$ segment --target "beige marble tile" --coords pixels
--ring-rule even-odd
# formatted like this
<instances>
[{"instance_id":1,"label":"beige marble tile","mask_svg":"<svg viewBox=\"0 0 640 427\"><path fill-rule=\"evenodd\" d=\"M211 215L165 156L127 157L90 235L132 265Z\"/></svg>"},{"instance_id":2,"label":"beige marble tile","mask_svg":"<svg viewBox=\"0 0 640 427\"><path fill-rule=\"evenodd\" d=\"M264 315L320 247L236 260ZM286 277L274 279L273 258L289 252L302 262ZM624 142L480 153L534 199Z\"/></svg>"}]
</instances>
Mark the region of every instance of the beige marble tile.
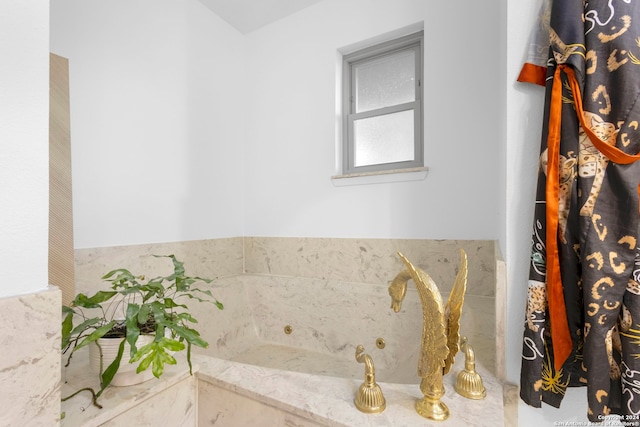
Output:
<instances>
[{"instance_id":1,"label":"beige marble tile","mask_svg":"<svg viewBox=\"0 0 640 427\"><path fill-rule=\"evenodd\" d=\"M165 367L165 373L158 379L154 378L141 384L123 387L109 386L98 400L103 409L93 406L90 392L83 392L63 402L60 409L66 414L61 423L61 427L90 427L106 425L148 425L195 426L197 391L195 377L190 376L185 354L182 352L175 355L178 364ZM74 356L71 364L62 370L62 396L65 397L85 387L92 387L95 391L99 390L99 380L96 374L89 370L88 352L86 348L78 351ZM169 421L181 419L184 415L186 424L174 423ZM133 417L134 421L122 422L129 416ZM194 366L194 373L197 373L198 366Z\"/></svg>"},{"instance_id":2,"label":"beige marble tile","mask_svg":"<svg viewBox=\"0 0 640 427\"><path fill-rule=\"evenodd\" d=\"M459 263L459 249L463 249L467 252L469 266L468 285L468 294L490 296L495 295L495 241L443 240L312 238L245 237L245 268L247 273L277 275L338 280L362 283L387 284L404 267L397 254L398 250L409 258L412 263L426 271L443 291L448 291L452 286Z\"/></svg>"},{"instance_id":3,"label":"beige marble tile","mask_svg":"<svg viewBox=\"0 0 640 427\"><path fill-rule=\"evenodd\" d=\"M380 284L387 284L404 267L397 255L399 250L415 264L427 272L444 292L450 290L458 268L460 248L467 252L469 270L467 291L468 295L495 296L496 271L495 264L496 243L492 241L397 239L294 238L260 237L239 237L233 238L101 248L79 249L75 251L76 273L76 293L93 289L100 284L100 277L112 269L122 267L131 269L133 273L152 271L167 271L166 263L149 255L175 253L194 274L209 277L222 277L242 273L340 280L348 282Z\"/></svg>"},{"instance_id":4,"label":"beige marble tile","mask_svg":"<svg viewBox=\"0 0 640 427\"><path fill-rule=\"evenodd\" d=\"M3 333L0 337L0 347L4 350L0 362L0 405L2 409L0 425L48 426L57 426L60 416L60 350L61 292L56 286L40 292L4 298L0 298L0 322L3 326Z\"/></svg>"},{"instance_id":5,"label":"beige marble tile","mask_svg":"<svg viewBox=\"0 0 640 427\"><path fill-rule=\"evenodd\" d=\"M505 427L518 427L518 413L519 391L519 386L512 384L506 383L503 385L504 393L504 407Z\"/></svg>"},{"instance_id":6,"label":"beige marble tile","mask_svg":"<svg viewBox=\"0 0 640 427\"><path fill-rule=\"evenodd\" d=\"M224 309L220 310L208 304L189 303L191 314L198 320L197 328L203 339L209 343L209 347L205 350L195 346L192 350L197 353L214 354L222 358L228 358L253 346L258 341L253 322L252 308L247 302L247 294L244 276L230 276L215 281L210 289L216 298L224 304Z\"/></svg>"},{"instance_id":7,"label":"beige marble tile","mask_svg":"<svg viewBox=\"0 0 640 427\"><path fill-rule=\"evenodd\" d=\"M173 385L142 402L134 407L102 424L101 427L146 426L197 427L197 409L198 385L195 377L189 377Z\"/></svg>"},{"instance_id":8,"label":"beige marble tile","mask_svg":"<svg viewBox=\"0 0 640 427\"><path fill-rule=\"evenodd\" d=\"M212 384L206 381L199 381L199 426L215 425L217 427L237 427L241 426L262 427L284 426L307 427L318 427L322 425L307 419L285 412L274 407L238 394Z\"/></svg>"},{"instance_id":9,"label":"beige marble tile","mask_svg":"<svg viewBox=\"0 0 640 427\"><path fill-rule=\"evenodd\" d=\"M266 353L261 361L288 369L329 373L345 364L351 366L355 347L361 343L374 357L380 374L394 381L406 381L407 377L413 379L421 342L422 310L416 289L409 289L400 314L392 311L386 286L313 279L250 275L244 275L219 280L213 290L217 298L224 302L225 310L217 311L204 304L192 305L192 314L198 319L203 338L211 344L207 350L193 349L197 352L223 358L261 363L255 357L246 353L260 353L259 349L265 342L283 348L281 357ZM493 372L495 363L494 299L490 297L466 298L461 323L461 333L468 337L476 352L477 359ZM320 366L306 366L294 354L305 360L319 360ZM375 344L379 337L387 342L384 350L378 349ZM349 374L359 376L361 371L352 367ZM292 326L292 332L288 335L284 330L285 326ZM334 375L345 376L344 371L335 371Z\"/></svg>"},{"instance_id":10,"label":"beige marble tile","mask_svg":"<svg viewBox=\"0 0 640 427\"><path fill-rule=\"evenodd\" d=\"M353 400L358 387L363 380L357 380L277 370L235 363L198 355L199 381L228 390L246 398L325 426L440 426L444 425L459 426L491 426L499 427L504 425L503 392L501 384L479 365L478 370L482 376L488 396L482 400L469 400L457 394L452 387L463 361L458 361L452 370L444 379L446 393L442 400L450 408L451 416L446 422L431 421L418 415L414 408L415 403L422 395L417 384L392 384L379 382L387 402L386 410L379 414L364 414L356 409ZM235 398L231 403L231 412L242 406ZM225 402L217 403L221 414L226 411L223 406ZM200 399L199 407L212 404Z\"/></svg>"},{"instance_id":11,"label":"beige marble tile","mask_svg":"<svg viewBox=\"0 0 640 427\"><path fill-rule=\"evenodd\" d=\"M172 270L171 260L151 256L174 254L180 261L184 262L187 274L210 278L222 277L243 273L243 237L231 238L165 243L126 246L80 249L75 250L75 275L76 293L86 293L101 289L106 285L99 279L106 273L117 268L126 268L135 274L143 274L152 276L169 274Z\"/></svg>"}]
</instances>

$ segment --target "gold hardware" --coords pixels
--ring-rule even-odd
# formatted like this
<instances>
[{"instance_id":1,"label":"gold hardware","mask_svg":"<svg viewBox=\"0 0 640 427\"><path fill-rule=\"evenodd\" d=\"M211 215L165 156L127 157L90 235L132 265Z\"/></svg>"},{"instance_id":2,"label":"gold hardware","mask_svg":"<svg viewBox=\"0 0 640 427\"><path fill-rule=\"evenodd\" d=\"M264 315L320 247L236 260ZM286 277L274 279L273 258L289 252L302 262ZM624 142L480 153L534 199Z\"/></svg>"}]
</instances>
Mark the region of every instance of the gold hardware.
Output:
<instances>
[{"instance_id":1,"label":"gold hardware","mask_svg":"<svg viewBox=\"0 0 640 427\"><path fill-rule=\"evenodd\" d=\"M375 380L375 370L372 358L368 354L364 354L364 347L358 344L355 354L356 361L365 364L365 381L360 387L354 400L355 406L361 411L365 413L380 413L384 411L386 407L386 402L381 389Z\"/></svg>"},{"instance_id":2,"label":"gold hardware","mask_svg":"<svg viewBox=\"0 0 640 427\"><path fill-rule=\"evenodd\" d=\"M423 329L420 360L418 362L418 376L422 378L420 385L424 398L417 400L415 406L416 410L421 416L438 421L446 420L450 414L449 409L440 399L445 393L443 382L443 376L449 372L454 361L454 357L459 349L460 331L460 320L467 280L467 257L464 251L460 249L460 264L452 290L445 306L438 288L429 275L422 270L413 266L406 257L398 253L406 268L397 275L389 286L388 291L392 301L391 307L396 313L400 311L403 300L406 294L408 280L412 279L417 287L423 311Z\"/></svg>"},{"instance_id":3,"label":"gold hardware","mask_svg":"<svg viewBox=\"0 0 640 427\"><path fill-rule=\"evenodd\" d=\"M486 397L486 391L481 377L475 370L475 355L473 350L466 337L461 338L462 348L465 354L465 369L458 374L454 387L457 393L466 398L477 400L482 399Z\"/></svg>"},{"instance_id":4,"label":"gold hardware","mask_svg":"<svg viewBox=\"0 0 640 427\"><path fill-rule=\"evenodd\" d=\"M288 325L287 324L284 328L284 333L288 335L292 333L293 331L293 330L292 326Z\"/></svg>"},{"instance_id":5,"label":"gold hardware","mask_svg":"<svg viewBox=\"0 0 640 427\"><path fill-rule=\"evenodd\" d=\"M385 340L383 338L379 338L376 340L376 344L377 348L382 349L384 349L386 345Z\"/></svg>"}]
</instances>

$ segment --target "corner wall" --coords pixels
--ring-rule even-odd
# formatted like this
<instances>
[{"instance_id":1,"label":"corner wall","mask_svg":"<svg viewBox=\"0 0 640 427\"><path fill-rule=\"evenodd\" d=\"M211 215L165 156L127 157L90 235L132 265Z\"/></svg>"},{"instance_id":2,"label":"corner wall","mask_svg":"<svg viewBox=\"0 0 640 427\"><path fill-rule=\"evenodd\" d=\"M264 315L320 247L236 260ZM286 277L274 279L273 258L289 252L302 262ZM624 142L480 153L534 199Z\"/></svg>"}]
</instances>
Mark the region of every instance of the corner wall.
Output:
<instances>
[{"instance_id":1,"label":"corner wall","mask_svg":"<svg viewBox=\"0 0 640 427\"><path fill-rule=\"evenodd\" d=\"M112 1L106 2L58 0L51 3L51 52L69 59L73 190L74 248L88 248L238 236L243 233L242 183L244 132L246 127L245 64L244 40L241 35L197 0Z\"/></svg>"},{"instance_id":2,"label":"corner wall","mask_svg":"<svg viewBox=\"0 0 640 427\"><path fill-rule=\"evenodd\" d=\"M3 0L0 4L0 201L0 267L3 273L0 283L0 343L3 353L0 359L0 406L2 410L0 417L2 425L23 425L49 427L58 425L60 414L60 290L48 287L48 194L49 182L48 167L49 83L49 0Z\"/></svg>"},{"instance_id":3,"label":"corner wall","mask_svg":"<svg viewBox=\"0 0 640 427\"><path fill-rule=\"evenodd\" d=\"M48 0L25 2L18 0L7 0L0 3L0 139L0 198L0 263L3 273L3 279L0 283L0 297L38 292L47 287L48 279L48 190L49 186L48 163L49 61L48 38L49 29Z\"/></svg>"}]
</instances>

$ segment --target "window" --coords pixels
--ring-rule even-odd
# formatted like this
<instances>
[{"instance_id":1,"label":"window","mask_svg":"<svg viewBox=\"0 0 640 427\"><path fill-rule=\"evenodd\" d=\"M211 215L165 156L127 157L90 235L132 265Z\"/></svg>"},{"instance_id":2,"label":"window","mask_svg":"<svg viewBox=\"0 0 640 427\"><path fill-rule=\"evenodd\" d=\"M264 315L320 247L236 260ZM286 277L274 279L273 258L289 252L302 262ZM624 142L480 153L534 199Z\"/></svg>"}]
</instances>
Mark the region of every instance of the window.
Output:
<instances>
[{"instance_id":1,"label":"window","mask_svg":"<svg viewBox=\"0 0 640 427\"><path fill-rule=\"evenodd\" d=\"M423 33L419 32L347 54L343 58L343 121L343 174L378 172L423 167L422 92L422 71Z\"/></svg>"}]
</instances>

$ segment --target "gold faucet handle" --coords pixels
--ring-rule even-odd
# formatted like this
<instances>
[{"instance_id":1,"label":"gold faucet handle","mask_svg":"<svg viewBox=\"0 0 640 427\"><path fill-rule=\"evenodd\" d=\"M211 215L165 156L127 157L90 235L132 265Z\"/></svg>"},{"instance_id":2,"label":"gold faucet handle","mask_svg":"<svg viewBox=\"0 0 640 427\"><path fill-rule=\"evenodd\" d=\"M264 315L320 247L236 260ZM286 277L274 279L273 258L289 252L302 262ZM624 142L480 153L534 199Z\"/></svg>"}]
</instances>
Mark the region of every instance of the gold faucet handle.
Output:
<instances>
[{"instance_id":1,"label":"gold faucet handle","mask_svg":"<svg viewBox=\"0 0 640 427\"><path fill-rule=\"evenodd\" d=\"M361 345L357 345L355 353L356 362L365 364L365 379L359 388L354 402L358 410L367 413L381 413L386 407L386 402L381 389L375 380L375 370L373 361L370 355L364 353L364 347Z\"/></svg>"},{"instance_id":2,"label":"gold faucet handle","mask_svg":"<svg viewBox=\"0 0 640 427\"><path fill-rule=\"evenodd\" d=\"M475 354L473 349L466 337L462 337L462 347L465 354L465 369L459 373L454 386L455 391L464 397L471 399L483 399L486 395L486 391L481 377L475 369Z\"/></svg>"}]
</instances>

